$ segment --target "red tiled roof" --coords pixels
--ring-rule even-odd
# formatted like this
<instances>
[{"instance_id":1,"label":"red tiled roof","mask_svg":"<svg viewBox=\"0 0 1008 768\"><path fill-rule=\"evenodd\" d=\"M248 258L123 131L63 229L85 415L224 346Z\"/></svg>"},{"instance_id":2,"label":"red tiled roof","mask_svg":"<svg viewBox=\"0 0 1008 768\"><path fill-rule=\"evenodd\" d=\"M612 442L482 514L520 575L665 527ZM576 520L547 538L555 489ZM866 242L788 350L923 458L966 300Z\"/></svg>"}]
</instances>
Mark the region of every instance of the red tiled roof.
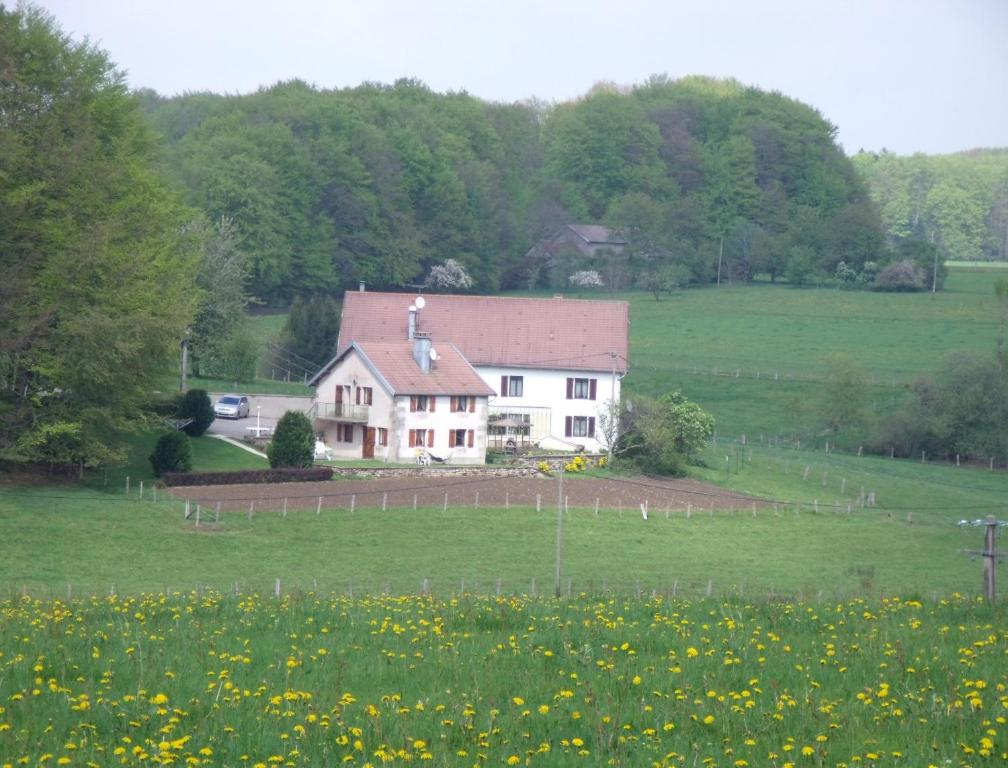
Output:
<instances>
[{"instance_id":1,"label":"red tiled roof","mask_svg":"<svg viewBox=\"0 0 1008 768\"><path fill-rule=\"evenodd\" d=\"M438 355L437 360L433 362L430 372L424 373L413 357L413 343L409 341L385 342L357 342L358 347L391 387L395 395L413 394L432 395L465 395L488 396L496 394L483 380L456 349L449 343L433 345Z\"/></svg>"},{"instance_id":2,"label":"red tiled roof","mask_svg":"<svg viewBox=\"0 0 1008 768\"><path fill-rule=\"evenodd\" d=\"M625 301L600 301L560 298L529 298L427 294L425 307L418 312L418 330L430 332L435 347L450 341L472 365L602 371L612 370L611 353L615 353L617 371L625 371L628 365L629 307ZM408 308L415 298L412 293L347 292L344 298L338 347L341 351L352 342L406 341L408 337Z\"/></svg>"}]
</instances>

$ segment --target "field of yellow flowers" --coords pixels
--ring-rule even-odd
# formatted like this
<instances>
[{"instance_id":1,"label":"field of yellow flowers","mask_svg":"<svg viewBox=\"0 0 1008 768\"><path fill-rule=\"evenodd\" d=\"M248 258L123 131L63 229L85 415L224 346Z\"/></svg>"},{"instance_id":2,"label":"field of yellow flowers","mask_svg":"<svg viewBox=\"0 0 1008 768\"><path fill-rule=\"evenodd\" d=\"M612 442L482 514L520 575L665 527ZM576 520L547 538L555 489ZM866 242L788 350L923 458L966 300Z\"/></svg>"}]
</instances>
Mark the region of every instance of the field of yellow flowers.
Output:
<instances>
[{"instance_id":1,"label":"field of yellow flowers","mask_svg":"<svg viewBox=\"0 0 1008 768\"><path fill-rule=\"evenodd\" d=\"M982 766L1008 761L1008 630L998 610L957 594L934 602L892 598L812 604L790 602L676 601L583 595L572 599L401 596L349 597L306 594L272 598L175 593L62 601L21 598L0 602L0 766L373 766L390 765L511 766L777 766Z\"/></svg>"}]
</instances>

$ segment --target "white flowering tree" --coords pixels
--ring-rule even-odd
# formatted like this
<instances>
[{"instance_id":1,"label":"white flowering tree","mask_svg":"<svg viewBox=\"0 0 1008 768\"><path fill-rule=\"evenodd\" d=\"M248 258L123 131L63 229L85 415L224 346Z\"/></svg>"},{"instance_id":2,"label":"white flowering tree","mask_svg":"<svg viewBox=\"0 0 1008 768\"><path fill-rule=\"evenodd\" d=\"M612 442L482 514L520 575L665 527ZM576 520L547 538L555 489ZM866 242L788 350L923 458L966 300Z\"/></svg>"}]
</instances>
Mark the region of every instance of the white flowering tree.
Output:
<instances>
[{"instance_id":1,"label":"white flowering tree","mask_svg":"<svg viewBox=\"0 0 1008 768\"><path fill-rule=\"evenodd\" d=\"M580 270L570 275L568 281L571 286L581 288L600 288L604 287L604 283L598 271L592 270Z\"/></svg>"},{"instance_id":2,"label":"white flowering tree","mask_svg":"<svg viewBox=\"0 0 1008 768\"><path fill-rule=\"evenodd\" d=\"M470 289L473 285L473 280L466 271L463 265L454 259L447 259L444 263L433 266L425 282L427 288L440 289Z\"/></svg>"}]
</instances>

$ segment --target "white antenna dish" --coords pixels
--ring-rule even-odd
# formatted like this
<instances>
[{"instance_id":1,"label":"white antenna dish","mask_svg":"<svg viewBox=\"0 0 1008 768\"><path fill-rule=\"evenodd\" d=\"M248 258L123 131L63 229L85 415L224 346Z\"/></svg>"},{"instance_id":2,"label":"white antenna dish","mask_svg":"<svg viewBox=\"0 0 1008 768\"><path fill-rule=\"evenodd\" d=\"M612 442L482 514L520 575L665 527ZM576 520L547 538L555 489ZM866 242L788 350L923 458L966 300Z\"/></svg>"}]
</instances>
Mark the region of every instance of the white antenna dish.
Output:
<instances>
[{"instance_id":1,"label":"white antenna dish","mask_svg":"<svg viewBox=\"0 0 1008 768\"><path fill-rule=\"evenodd\" d=\"M422 296L418 296L414 303L417 309L423 309L426 303L426 299Z\"/></svg>"},{"instance_id":2,"label":"white antenna dish","mask_svg":"<svg viewBox=\"0 0 1008 768\"><path fill-rule=\"evenodd\" d=\"M436 361L438 358L438 354L434 348L431 348L429 352L429 356L432 361Z\"/></svg>"}]
</instances>

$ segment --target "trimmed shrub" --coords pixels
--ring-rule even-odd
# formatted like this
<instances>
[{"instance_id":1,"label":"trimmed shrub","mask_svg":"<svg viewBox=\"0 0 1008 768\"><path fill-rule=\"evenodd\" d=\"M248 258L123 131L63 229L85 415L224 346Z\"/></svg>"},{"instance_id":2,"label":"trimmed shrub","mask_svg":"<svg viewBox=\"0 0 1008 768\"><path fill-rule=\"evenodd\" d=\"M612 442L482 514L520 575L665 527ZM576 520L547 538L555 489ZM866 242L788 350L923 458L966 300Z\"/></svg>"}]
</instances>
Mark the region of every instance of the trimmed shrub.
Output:
<instances>
[{"instance_id":1,"label":"trimmed shrub","mask_svg":"<svg viewBox=\"0 0 1008 768\"><path fill-rule=\"evenodd\" d=\"M299 411L287 411L277 423L273 438L267 447L267 454L271 467L311 467L314 462L314 452L315 436L311 422L305 414Z\"/></svg>"},{"instance_id":2,"label":"trimmed shrub","mask_svg":"<svg viewBox=\"0 0 1008 768\"><path fill-rule=\"evenodd\" d=\"M179 396L177 401L176 414L177 418L193 418L192 422L183 428L186 434L192 437L198 437L204 434L215 419L215 415L212 403L207 392L201 389L192 389Z\"/></svg>"},{"instance_id":3,"label":"trimmed shrub","mask_svg":"<svg viewBox=\"0 0 1008 768\"><path fill-rule=\"evenodd\" d=\"M165 472L160 476L166 486L193 486L298 482L319 482L331 480L333 475L333 468L325 466L306 468L284 468L270 469L188 473L176 472Z\"/></svg>"},{"instance_id":4,"label":"trimmed shrub","mask_svg":"<svg viewBox=\"0 0 1008 768\"><path fill-rule=\"evenodd\" d=\"M149 457L155 476L161 476L165 473L186 473L192 468L192 457L191 448L188 436L183 431L167 432L159 437L153 452Z\"/></svg>"}]
</instances>

